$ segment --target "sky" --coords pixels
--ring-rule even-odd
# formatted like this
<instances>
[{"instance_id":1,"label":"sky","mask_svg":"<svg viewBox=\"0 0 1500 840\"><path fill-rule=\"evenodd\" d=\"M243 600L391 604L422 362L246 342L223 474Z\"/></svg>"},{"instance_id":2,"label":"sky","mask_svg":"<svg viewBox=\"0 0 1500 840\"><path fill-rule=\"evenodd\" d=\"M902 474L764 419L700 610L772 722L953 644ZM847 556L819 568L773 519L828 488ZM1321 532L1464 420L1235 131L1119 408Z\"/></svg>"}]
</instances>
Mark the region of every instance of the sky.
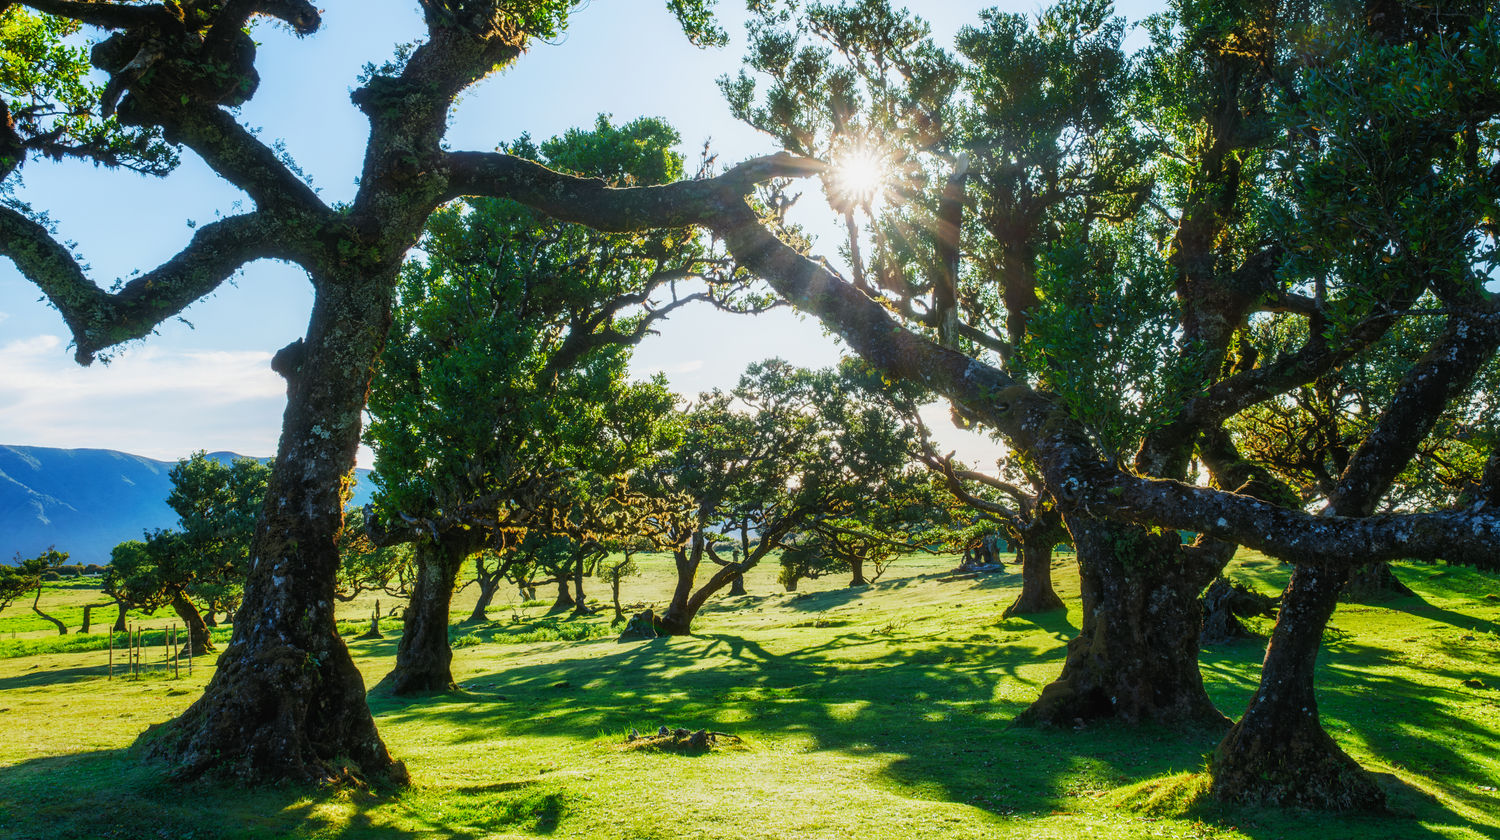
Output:
<instances>
[{"instance_id":1,"label":"sky","mask_svg":"<svg viewBox=\"0 0 1500 840\"><path fill-rule=\"evenodd\" d=\"M274 454L285 398L283 383L268 367L274 351L305 334L312 291L301 269L268 261L259 262L147 338L86 369L73 362L65 325L8 261L0 261L0 444L115 449L170 461L200 449L261 456ZM774 141L731 119L714 79L738 70L745 49L739 0L721 2L723 22L735 41L724 49L701 50L689 45L660 0L591 0L575 12L567 32L553 42L537 44L513 66L468 90L452 113L449 148L487 150L527 132L541 140L609 113L619 123L641 116L662 116L679 130L690 168L706 140L724 165L777 150ZM269 141L279 141L329 203L352 198L369 125L348 99L364 64L385 62L396 46L423 34L415 0L327 0L321 31L305 39L268 24L256 27L260 88L238 117ZM101 169L85 163L28 162L17 196L48 214L61 238L75 243L100 286L156 266L185 245L194 224L241 211L243 196L186 152L178 170L163 180ZM638 347L632 369L638 377L661 371L687 397L712 387L731 387L748 363L775 355L809 368L835 364L841 351L815 320L784 309L755 317L729 315L698 305L677 314ZM912 4L943 44L994 2L936 0ZM944 408L932 406L927 417L943 447L982 467L1001 452L993 442L951 428ZM795 218L819 236L815 251L834 258L837 234L820 196L808 195ZM1001 3L1006 10L1035 13L1037 3ZM1134 20L1142 11L1127 3L1123 11ZM370 466L371 452L361 450L361 466Z\"/></svg>"}]
</instances>

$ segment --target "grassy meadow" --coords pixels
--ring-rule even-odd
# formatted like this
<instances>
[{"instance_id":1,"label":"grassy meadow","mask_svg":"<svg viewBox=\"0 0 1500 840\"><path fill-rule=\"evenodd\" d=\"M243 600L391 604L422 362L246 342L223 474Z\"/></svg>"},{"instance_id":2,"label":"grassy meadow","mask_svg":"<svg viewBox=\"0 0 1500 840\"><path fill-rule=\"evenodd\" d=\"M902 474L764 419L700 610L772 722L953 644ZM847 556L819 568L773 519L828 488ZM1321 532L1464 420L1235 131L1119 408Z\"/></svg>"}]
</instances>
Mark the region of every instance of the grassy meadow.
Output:
<instances>
[{"instance_id":1,"label":"grassy meadow","mask_svg":"<svg viewBox=\"0 0 1500 840\"><path fill-rule=\"evenodd\" d=\"M1064 646L1079 625L1076 575L1069 556L1060 554L1054 573L1071 610L1032 619L997 618L1019 588L1018 574L944 582L954 558L909 558L868 589L843 589L841 578L802 582L802 593L779 593L773 566L754 570L744 598L719 598L699 620L695 637L618 644L608 614L576 621L545 620L546 602L521 603L503 592L484 623L454 626L456 693L412 699L371 694L370 703L389 749L408 764L415 784L397 791L252 789L214 782L174 783L130 749L139 733L190 705L213 671L211 658L178 679L158 670L136 679L106 679L104 636L115 610L95 610L93 637L60 637L22 602L0 613L0 833L7 838L727 838L1486 838L1500 833L1500 578L1447 566L1401 565L1397 572L1419 595L1376 605L1345 605L1335 614L1320 661L1322 722L1342 747L1385 780L1394 813L1371 816L1218 807L1199 800L1202 767L1220 732L1096 724L1074 730L1013 728L1008 723L1061 668ZM1202 669L1213 700L1231 717L1241 713L1255 685L1263 645L1246 642L1203 652ZM370 687L392 667L399 623L383 623L386 640L358 641L373 598L347 605L346 637ZM654 732L661 725L730 733L713 751L696 755L627 749L628 731ZM661 606L669 589L670 559L650 556L625 587L624 601ZM86 583L55 585L42 596L42 608L78 628L83 605L101 599ZM1286 570L1254 553L1241 555L1232 574L1271 593L1284 584ZM468 615L476 593L470 586L456 598L455 622ZM163 628L173 615L130 619ZM590 595L607 602L607 586L595 580Z\"/></svg>"}]
</instances>

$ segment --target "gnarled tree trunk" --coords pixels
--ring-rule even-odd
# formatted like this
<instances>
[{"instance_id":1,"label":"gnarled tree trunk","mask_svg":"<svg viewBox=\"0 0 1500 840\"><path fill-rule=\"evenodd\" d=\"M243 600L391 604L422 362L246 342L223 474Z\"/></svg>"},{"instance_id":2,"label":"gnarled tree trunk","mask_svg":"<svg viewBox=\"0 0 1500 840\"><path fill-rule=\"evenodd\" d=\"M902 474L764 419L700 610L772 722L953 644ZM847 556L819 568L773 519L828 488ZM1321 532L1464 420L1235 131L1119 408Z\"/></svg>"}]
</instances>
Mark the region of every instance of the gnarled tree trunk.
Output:
<instances>
[{"instance_id":1,"label":"gnarled tree trunk","mask_svg":"<svg viewBox=\"0 0 1500 840\"><path fill-rule=\"evenodd\" d=\"M366 702L363 680L336 630L334 589L339 560L336 539L342 528L341 479L353 465L370 374L388 325L397 253L391 254L387 275L371 282L320 283L305 346L300 342L278 353L272 365L288 379L288 401L277 458L252 546L250 568L233 634L202 697L177 719L146 733L154 753L170 760L180 778L213 772L255 782L340 782L350 779L406 781L405 765L392 759L377 733Z\"/></svg>"},{"instance_id":2,"label":"gnarled tree trunk","mask_svg":"<svg viewBox=\"0 0 1500 840\"><path fill-rule=\"evenodd\" d=\"M548 615L571 611L577 606L571 590L571 578L568 574L560 572L555 582L558 587L558 595L553 604L548 610Z\"/></svg>"},{"instance_id":3,"label":"gnarled tree trunk","mask_svg":"<svg viewBox=\"0 0 1500 840\"><path fill-rule=\"evenodd\" d=\"M1083 623L1078 636L1069 642L1063 671L1021 716L1021 722L1060 725L1101 718L1221 726L1228 724L1204 691L1197 660L1201 616L1197 596L1205 584L1202 568L1186 560L1176 532L1154 534L1138 527L1076 518L1069 522L1079 556Z\"/></svg>"},{"instance_id":4,"label":"gnarled tree trunk","mask_svg":"<svg viewBox=\"0 0 1500 840\"><path fill-rule=\"evenodd\" d=\"M1017 552L1022 574L1022 590L1015 601L1005 609L1001 617L1006 618L1017 615L1036 614L1065 609L1065 605L1053 587L1051 572L1053 548L1064 535L1060 514L1054 509L1050 508L1035 514L1031 522L1017 529L1019 544Z\"/></svg>"},{"instance_id":5,"label":"gnarled tree trunk","mask_svg":"<svg viewBox=\"0 0 1500 840\"><path fill-rule=\"evenodd\" d=\"M215 649L206 623L198 609L180 592L175 594L171 602L172 608L183 622L188 635L190 651L193 656L202 656Z\"/></svg>"},{"instance_id":6,"label":"gnarled tree trunk","mask_svg":"<svg viewBox=\"0 0 1500 840\"><path fill-rule=\"evenodd\" d=\"M1051 573L1053 546L1048 540L1028 540L1022 543L1019 551L1022 568L1022 589L1015 601L1004 610L1002 617L1042 613L1065 609L1066 606L1053 587Z\"/></svg>"},{"instance_id":7,"label":"gnarled tree trunk","mask_svg":"<svg viewBox=\"0 0 1500 840\"><path fill-rule=\"evenodd\" d=\"M1342 810L1379 809L1386 799L1369 774L1344 752L1321 727L1313 687L1313 673L1324 627L1334 609L1347 574L1301 566L1294 569L1264 661L1261 681L1247 711L1214 752L1211 765L1213 795L1222 800L1259 805L1307 807Z\"/></svg>"},{"instance_id":8,"label":"gnarled tree trunk","mask_svg":"<svg viewBox=\"0 0 1500 840\"><path fill-rule=\"evenodd\" d=\"M470 623L481 623L487 621L487 610L491 605L501 583L504 579L504 562L497 562L496 568L492 571L486 567L482 555L477 555L475 561L476 579L479 589L479 596L474 608L466 621Z\"/></svg>"},{"instance_id":9,"label":"gnarled tree trunk","mask_svg":"<svg viewBox=\"0 0 1500 840\"><path fill-rule=\"evenodd\" d=\"M42 593L42 587L39 583L38 585L32 607L34 613L52 623L57 629L60 635L66 635L68 631L66 625L61 621L53 617L42 611L39 607L39 600Z\"/></svg>"},{"instance_id":10,"label":"gnarled tree trunk","mask_svg":"<svg viewBox=\"0 0 1500 840\"><path fill-rule=\"evenodd\" d=\"M466 547L458 540L444 538L439 540L421 539L414 545L417 573L409 603L403 615L403 631L398 645L395 669L380 683L398 695L452 690L456 685L451 674L452 652L448 635L451 600L457 574L467 556Z\"/></svg>"}]
</instances>

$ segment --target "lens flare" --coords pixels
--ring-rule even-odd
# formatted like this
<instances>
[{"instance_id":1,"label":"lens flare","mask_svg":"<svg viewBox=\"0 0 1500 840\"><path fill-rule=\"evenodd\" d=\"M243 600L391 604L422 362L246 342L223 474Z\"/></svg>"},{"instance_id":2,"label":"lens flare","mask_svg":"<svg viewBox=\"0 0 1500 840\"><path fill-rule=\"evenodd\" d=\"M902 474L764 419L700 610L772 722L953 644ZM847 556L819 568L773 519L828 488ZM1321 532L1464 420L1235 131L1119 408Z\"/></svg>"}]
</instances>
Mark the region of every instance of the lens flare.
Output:
<instances>
[{"instance_id":1,"label":"lens flare","mask_svg":"<svg viewBox=\"0 0 1500 840\"><path fill-rule=\"evenodd\" d=\"M869 207L877 203L884 191L889 173L888 160L876 149L867 145L852 145L834 157L829 173L829 189L830 199L839 209L850 210L856 207Z\"/></svg>"}]
</instances>

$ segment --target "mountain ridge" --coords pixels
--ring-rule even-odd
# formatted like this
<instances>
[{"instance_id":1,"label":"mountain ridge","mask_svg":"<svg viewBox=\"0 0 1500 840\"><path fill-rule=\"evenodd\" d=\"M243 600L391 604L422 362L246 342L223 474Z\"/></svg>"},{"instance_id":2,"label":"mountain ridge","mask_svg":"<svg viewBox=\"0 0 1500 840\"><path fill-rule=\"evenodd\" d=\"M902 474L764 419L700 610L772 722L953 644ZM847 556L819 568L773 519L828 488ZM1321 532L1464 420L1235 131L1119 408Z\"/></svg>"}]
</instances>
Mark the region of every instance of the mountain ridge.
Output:
<instances>
[{"instance_id":1,"label":"mountain ridge","mask_svg":"<svg viewBox=\"0 0 1500 840\"><path fill-rule=\"evenodd\" d=\"M34 556L52 546L69 553L72 563L105 565L115 544L139 537L147 530L175 527L177 518L165 502L171 487L169 473L177 461L162 461L115 450L88 448L68 449L0 444L0 563L11 564L18 552L22 558ZM358 481L353 505L368 502L373 485L368 481L369 470L356 470ZM223 463L243 456L225 450L207 454Z\"/></svg>"}]
</instances>

